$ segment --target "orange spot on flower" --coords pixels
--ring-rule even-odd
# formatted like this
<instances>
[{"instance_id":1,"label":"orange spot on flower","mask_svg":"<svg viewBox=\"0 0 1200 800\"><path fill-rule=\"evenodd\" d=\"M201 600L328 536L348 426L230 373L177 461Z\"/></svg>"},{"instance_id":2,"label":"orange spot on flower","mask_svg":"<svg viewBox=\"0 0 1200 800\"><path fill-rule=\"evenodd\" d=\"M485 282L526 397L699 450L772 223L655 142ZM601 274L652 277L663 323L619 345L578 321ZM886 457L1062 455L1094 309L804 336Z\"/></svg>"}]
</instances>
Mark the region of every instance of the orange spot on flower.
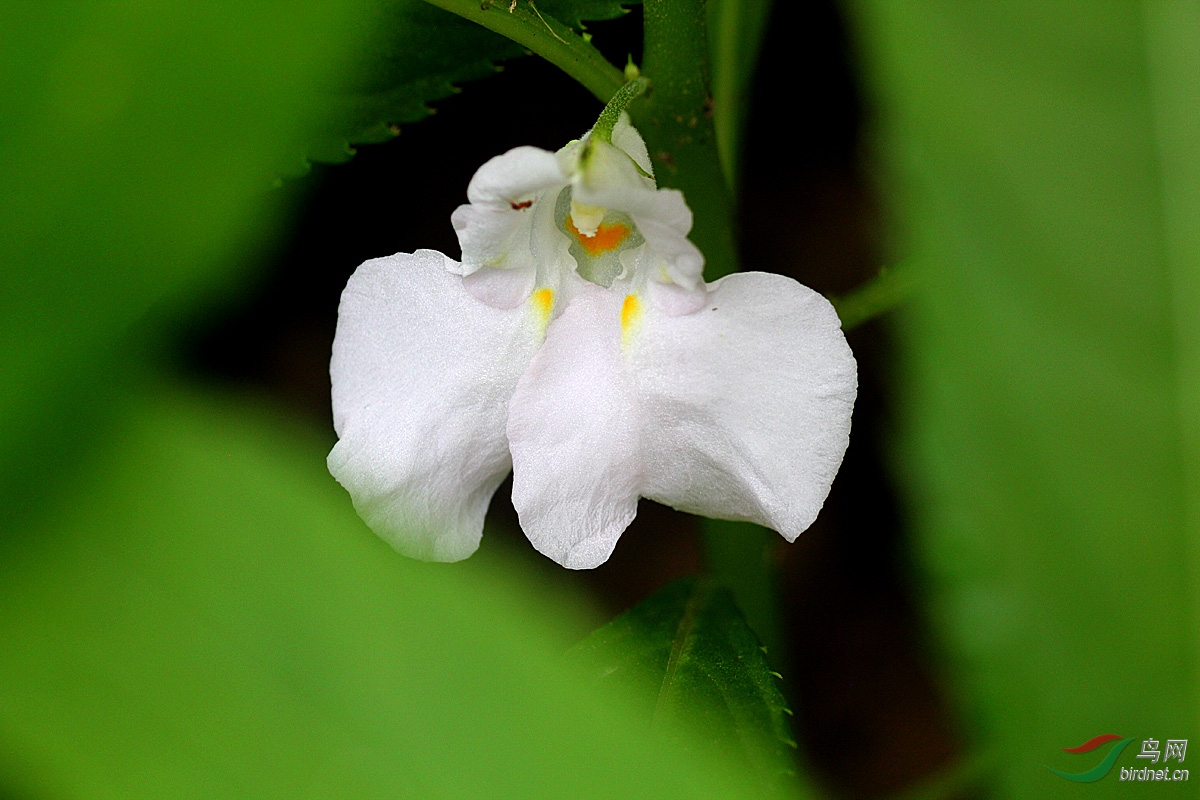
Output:
<instances>
[{"instance_id":1,"label":"orange spot on flower","mask_svg":"<svg viewBox=\"0 0 1200 800\"><path fill-rule=\"evenodd\" d=\"M615 249L621 245L631 232L627 225L620 223L605 224L601 223L593 236L586 236L577 229L572 218L568 216L566 220L568 231L577 239L589 256L595 257Z\"/></svg>"}]
</instances>

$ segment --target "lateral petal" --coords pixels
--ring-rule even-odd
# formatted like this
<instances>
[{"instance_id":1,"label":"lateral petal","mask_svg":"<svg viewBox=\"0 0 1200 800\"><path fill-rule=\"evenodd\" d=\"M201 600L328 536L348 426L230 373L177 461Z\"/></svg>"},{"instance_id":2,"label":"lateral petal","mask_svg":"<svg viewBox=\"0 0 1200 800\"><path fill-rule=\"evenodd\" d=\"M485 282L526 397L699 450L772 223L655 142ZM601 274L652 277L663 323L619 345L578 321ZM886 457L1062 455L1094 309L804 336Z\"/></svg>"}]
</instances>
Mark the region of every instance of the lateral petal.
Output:
<instances>
[{"instance_id":1,"label":"lateral petal","mask_svg":"<svg viewBox=\"0 0 1200 800\"><path fill-rule=\"evenodd\" d=\"M339 440L327 458L330 472L348 490L360 515L376 533L405 555L427 560L454 561L468 557L478 546L488 502L511 466L505 432L509 397L540 341L541 324L527 304L503 311L478 301L464 290L461 279L447 270L448 259L440 253L426 250L367 261L351 277L341 298L331 366L334 424Z\"/></svg>"},{"instance_id":2,"label":"lateral petal","mask_svg":"<svg viewBox=\"0 0 1200 800\"><path fill-rule=\"evenodd\" d=\"M640 485L638 420L634 396L622 355L620 316L625 294L588 284L581 286L561 316L549 325L545 341L516 386L509 409L508 434L514 469L513 500L522 528L536 549L567 568L590 569L606 561L621 534L635 516Z\"/></svg>"},{"instance_id":3,"label":"lateral petal","mask_svg":"<svg viewBox=\"0 0 1200 800\"><path fill-rule=\"evenodd\" d=\"M568 182L554 154L532 147L519 147L486 162L475 174L468 189L469 204L460 206L450 216L462 251L462 263L456 267L459 274L468 275L487 268L503 270L527 270L532 277L535 273L575 267L568 253L569 242L554 222L554 208L558 193ZM485 291L476 295L490 303L491 292ZM507 301L509 292L502 292L497 296L502 304ZM526 278L512 278L519 285Z\"/></svg>"},{"instance_id":4,"label":"lateral petal","mask_svg":"<svg viewBox=\"0 0 1200 800\"><path fill-rule=\"evenodd\" d=\"M692 314L677 316L648 312L628 351L640 410L643 417L644 496L685 511L715 518L752 521L775 529L791 542L813 522L824 501L848 444L851 413L857 390L856 364L832 307L822 296L786 277L763 273L739 273L710 285L707 305Z\"/></svg>"},{"instance_id":5,"label":"lateral petal","mask_svg":"<svg viewBox=\"0 0 1200 800\"><path fill-rule=\"evenodd\" d=\"M530 199L544 190L565 185L569 179L562 170L554 153L531 146L520 146L487 161L477 170L468 186L467 194L469 202L474 205L503 209Z\"/></svg>"},{"instance_id":6,"label":"lateral petal","mask_svg":"<svg viewBox=\"0 0 1200 800\"><path fill-rule=\"evenodd\" d=\"M630 210L631 215L652 250L664 260L665 270L671 281L686 289L695 290L702 288L704 259L698 248L686 237L692 226L692 214L678 190L660 189L651 194L640 194L638 207Z\"/></svg>"}]
</instances>

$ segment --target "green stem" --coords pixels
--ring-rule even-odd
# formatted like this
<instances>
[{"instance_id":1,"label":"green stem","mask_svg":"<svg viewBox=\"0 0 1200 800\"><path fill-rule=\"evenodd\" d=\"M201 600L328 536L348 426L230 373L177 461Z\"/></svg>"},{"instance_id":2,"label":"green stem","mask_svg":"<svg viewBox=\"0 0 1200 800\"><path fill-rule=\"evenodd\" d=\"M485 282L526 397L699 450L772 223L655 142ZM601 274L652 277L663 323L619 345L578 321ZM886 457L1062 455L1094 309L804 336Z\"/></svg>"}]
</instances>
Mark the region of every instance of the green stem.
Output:
<instances>
[{"instance_id":1,"label":"green stem","mask_svg":"<svg viewBox=\"0 0 1200 800\"><path fill-rule=\"evenodd\" d=\"M738 605L763 645L772 668L786 675L789 671L788 655L783 635L778 601L779 589L775 559L775 549L781 539L777 533L761 526L750 523L708 519L702 519L700 527L706 560L706 572L715 582L732 590Z\"/></svg>"},{"instance_id":2,"label":"green stem","mask_svg":"<svg viewBox=\"0 0 1200 800\"><path fill-rule=\"evenodd\" d=\"M522 45L561 69L581 84L603 102L607 102L626 82L621 70L609 63L598 50L569 27L539 10L531 0L520 0L510 9L509 3L488 0L424 0L430 4L477 23Z\"/></svg>"},{"instance_id":3,"label":"green stem","mask_svg":"<svg viewBox=\"0 0 1200 800\"><path fill-rule=\"evenodd\" d=\"M734 207L722 167L712 116L705 0L644 0L645 48L641 73L651 80L651 90L631 106L631 114L647 142L659 184L682 190L696 220L690 236L706 257L705 276L709 281L738 270L738 260L734 231ZM730 588L749 623L767 647L773 664L780 669L784 652L777 611L777 598L773 561L764 555L777 534L749 524L705 520L701 521L708 573L718 582Z\"/></svg>"},{"instance_id":4,"label":"green stem","mask_svg":"<svg viewBox=\"0 0 1200 800\"><path fill-rule=\"evenodd\" d=\"M696 218L691 237L706 257L705 276L709 281L738 270L738 261L734 231L733 204L721 165L712 115L712 98L709 82L705 0L646 0L644 7L644 54L641 72L652 81L652 89L629 109L649 148L659 185L681 189Z\"/></svg>"},{"instance_id":5,"label":"green stem","mask_svg":"<svg viewBox=\"0 0 1200 800\"><path fill-rule=\"evenodd\" d=\"M829 298L841 320L843 329L848 331L899 306L908 299L921 281L919 268L907 261L895 268L882 268L876 277L844 296Z\"/></svg>"}]
</instances>

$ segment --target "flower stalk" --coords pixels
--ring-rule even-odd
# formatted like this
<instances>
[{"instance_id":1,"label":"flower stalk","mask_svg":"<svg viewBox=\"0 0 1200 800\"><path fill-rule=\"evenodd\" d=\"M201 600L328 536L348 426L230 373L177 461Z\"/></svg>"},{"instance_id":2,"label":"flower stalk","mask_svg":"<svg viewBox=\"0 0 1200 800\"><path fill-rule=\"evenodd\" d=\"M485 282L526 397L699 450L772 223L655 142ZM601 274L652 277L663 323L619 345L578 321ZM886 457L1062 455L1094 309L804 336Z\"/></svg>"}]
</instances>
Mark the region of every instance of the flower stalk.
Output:
<instances>
[{"instance_id":1,"label":"flower stalk","mask_svg":"<svg viewBox=\"0 0 1200 800\"><path fill-rule=\"evenodd\" d=\"M644 77L636 77L623 85L610 99L591 130L591 138L611 143L613 130L619 120L621 115L637 97L641 96L650 86L649 80Z\"/></svg>"},{"instance_id":2,"label":"flower stalk","mask_svg":"<svg viewBox=\"0 0 1200 800\"><path fill-rule=\"evenodd\" d=\"M919 268L907 261L895 267L885 267L873 278L845 295L829 298L837 311L844 330L848 331L890 311L906 301L920 282Z\"/></svg>"}]
</instances>

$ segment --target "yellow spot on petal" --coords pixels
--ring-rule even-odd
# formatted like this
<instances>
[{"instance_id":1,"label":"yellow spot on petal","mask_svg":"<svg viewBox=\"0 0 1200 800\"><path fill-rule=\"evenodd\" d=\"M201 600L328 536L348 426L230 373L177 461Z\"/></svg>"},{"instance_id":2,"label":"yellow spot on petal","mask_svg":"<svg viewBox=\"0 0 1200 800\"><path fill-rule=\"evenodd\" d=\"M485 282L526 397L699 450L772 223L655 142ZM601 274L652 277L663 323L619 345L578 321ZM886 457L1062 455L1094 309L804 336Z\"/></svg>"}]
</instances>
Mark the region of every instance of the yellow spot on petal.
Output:
<instances>
[{"instance_id":1,"label":"yellow spot on petal","mask_svg":"<svg viewBox=\"0 0 1200 800\"><path fill-rule=\"evenodd\" d=\"M539 322L543 329L548 323L554 304L554 298L555 294L553 290L549 288L542 288L533 292L531 296L531 301Z\"/></svg>"},{"instance_id":2,"label":"yellow spot on petal","mask_svg":"<svg viewBox=\"0 0 1200 800\"><path fill-rule=\"evenodd\" d=\"M631 294L626 296L623 302L620 315L623 344L628 344L632 331L641 318L641 303L636 295Z\"/></svg>"},{"instance_id":3,"label":"yellow spot on petal","mask_svg":"<svg viewBox=\"0 0 1200 800\"><path fill-rule=\"evenodd\" d=\"M593 235L589 236L579 231L572 218L568 216L566 220L567 229L579 242L589 256L595 257L618 248L631 233L630 227L622 223L600 224Z\"/></svg>"}]
</instances>

